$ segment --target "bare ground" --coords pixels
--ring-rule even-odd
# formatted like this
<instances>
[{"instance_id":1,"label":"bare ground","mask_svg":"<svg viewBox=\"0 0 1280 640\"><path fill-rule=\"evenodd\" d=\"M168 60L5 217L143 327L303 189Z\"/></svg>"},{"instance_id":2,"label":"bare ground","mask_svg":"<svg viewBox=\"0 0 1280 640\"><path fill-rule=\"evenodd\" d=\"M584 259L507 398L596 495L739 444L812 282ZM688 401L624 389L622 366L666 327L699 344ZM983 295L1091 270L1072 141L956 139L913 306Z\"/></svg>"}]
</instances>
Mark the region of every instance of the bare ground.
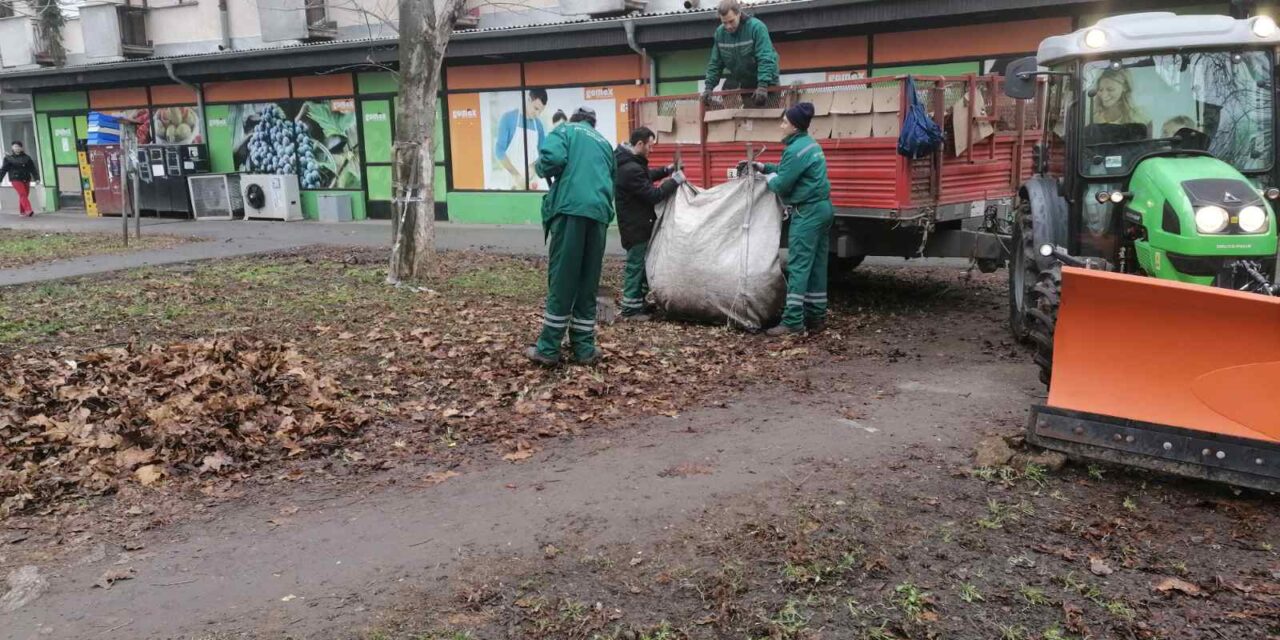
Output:
<instances>
[{"instance_id":1,"label":"bare ground","mask_svg":"<svg viewBox=\"0 0 1280 640\"><path fill-rule=\"evenodd\" d=\"M839 290L835 330L821 338L777 344L709 328L608 330L627 362L721 354L709 376L676 370L695 386L679 394L661 377L639 391L664 394L664 402L636 408L622 401L617 414L545 435L487 435L490 425L523 418L512 402L474 432L431 429L402 432L411 449L397 454L395 424L413 423L411 408L352 449L379 464L338 457L257 468L235 482L195 479L156 490L124 484L115 497L89 499L75 509L10 518L0 533L0 568L35 563L49 580L48 593L10 615L0 614L8 638L201 638L704 638L1265 638L1278 632L1276 532L1280 511L1264 497L1103 468L1071 467L1056 473L1015 461L1009 467L974 472L969 454L984 435L1016 434L1041 389L1022 351L1006 342L999 276L967 278L950 269L872 269ZM94 337L65 314L52 334L24 324L18 337L31 343L182 339L204 307L193 303L183 321L113 324ZM310 351L342 365L386 366L339 351ZM92 586L111 570L132 569L132 577L105 589ZM643 344L669 339L673 354L648 354ZM515 461L502 460L512 439L528 442ZM490 365L502 375L524 375L515 361ZM228 326L239 326L254 314L229 308ZM179 287L152 300L179 293L194 301L202 296ZM551 378L549 385L572 387L574 378ZM353 292L330 288L324 295L344 299ZM260 269L246 286L266 287ZM537 305L516 292L511 305ZM163 307L139 315L164 318Z\"/></svg>"}]
</instances>

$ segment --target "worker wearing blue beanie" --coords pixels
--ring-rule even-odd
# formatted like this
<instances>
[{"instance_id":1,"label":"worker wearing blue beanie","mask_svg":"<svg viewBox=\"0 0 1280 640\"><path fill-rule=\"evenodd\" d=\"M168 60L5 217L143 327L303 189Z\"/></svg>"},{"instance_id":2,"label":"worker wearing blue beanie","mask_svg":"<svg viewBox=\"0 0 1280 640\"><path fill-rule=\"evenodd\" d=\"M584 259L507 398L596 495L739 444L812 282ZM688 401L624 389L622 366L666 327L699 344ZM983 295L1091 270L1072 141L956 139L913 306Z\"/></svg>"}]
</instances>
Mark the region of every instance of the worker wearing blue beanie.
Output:
<instances>
[{"instance_id":1,"label":"worker wearing blue beanie","mask_svg":"<svg viewBox=\"0 0 1280 640\"><path fill-rule=\"evenodd\" d=\"M756 164L755 169L767 175L768 188L775 193L792 209L788 240L786 304L781 324L768 330L767 334L774 337L803 332L807 328L816 332L825 328L827 309L827 276L830 227L834 219L826 161L822 147L806 132L815 113L812 103L803 102L786 109L780 126L784 134L785 149L780 164Z\"/></svg>"}]
</instances>

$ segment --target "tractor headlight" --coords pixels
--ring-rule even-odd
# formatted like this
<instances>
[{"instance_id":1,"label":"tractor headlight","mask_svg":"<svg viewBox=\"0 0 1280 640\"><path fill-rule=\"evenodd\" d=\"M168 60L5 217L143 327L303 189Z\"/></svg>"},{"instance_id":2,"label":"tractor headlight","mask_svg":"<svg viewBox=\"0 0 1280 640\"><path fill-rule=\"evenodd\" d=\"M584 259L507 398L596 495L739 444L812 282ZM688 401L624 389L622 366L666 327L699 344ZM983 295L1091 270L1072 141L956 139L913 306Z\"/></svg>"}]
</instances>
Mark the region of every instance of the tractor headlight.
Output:
<instances>
[{"instance_id":1,"label":"tractor headlight","mask_svg":"<svg viewBox=\"0 0 1280 640\"><path fill-rule=\"evenodd\" d=\"M1085 32L1083 40L1086 46L1093 49L1098 49L1107 45L1107 33L1101 29L1093 28Z\"/></svg>"},{"instance_id":2,"label":"tractor headlight","mask_svg":"<svg viewBox=\"0 0 1280 640\"><path fill-rule=\"evenodd\" d=\"M1259 16L1253 19L1251 26L1252 33L1259 38L1269 38L1276 34L1278 29L1276 21L1268 16Z\"/></svg>"},{"instance_id":3,"label":"tractor headlight","mask_svg":"<svg viewBox=\"0 0 1280 640\"><path fill-rule=\"evenodd\" d=\"M1241 209L1238 215L1238 225L1243 232L1252 234L1262 232L1267 227L1267 218L1265 210L1261 207L1254 205L1250 205Z\"/></svg>"},{"instance_id":4,"label":"tractor headlight","mask_svg":"<svg viewBox=\"0 0 1280 640\"><path fill-rule=\"evenodd\" d=\"M1199 232L1209 234L1215 234L1223 232L1228 226L1230 217L1226 210L1217 206L1205 206L1196 210L1195 215L1195 220L1196 226Z\"/></svg>"}]
</instances>

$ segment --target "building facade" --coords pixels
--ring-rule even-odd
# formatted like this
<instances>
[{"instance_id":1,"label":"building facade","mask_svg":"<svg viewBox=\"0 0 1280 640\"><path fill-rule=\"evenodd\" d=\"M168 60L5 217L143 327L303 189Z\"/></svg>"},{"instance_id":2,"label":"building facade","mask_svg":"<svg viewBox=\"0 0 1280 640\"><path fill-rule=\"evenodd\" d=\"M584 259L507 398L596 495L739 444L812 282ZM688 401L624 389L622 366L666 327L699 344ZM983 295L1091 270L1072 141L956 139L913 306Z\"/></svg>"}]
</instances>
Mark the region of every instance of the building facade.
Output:
<instances>
[{"instance_id":1,"label":"building facade","mask_svg":"<svg viewBox=\"0 0 1280 640\"><path fill-rule=\"evenodd\" d=\"M348 196L355 219L391 217L396 61L395 0L129 0L139 4L87 3L59 29L62 53L50 45L49 29L33 17L39 7L19 1L0 11L0 144L20 138L40 161L45 180L37 202L46 211L84 207L77 144L87 137L89 111L118 114L147 124L139 133L145 143L207 143L213 172L265 172L289 162L301 175L305 215L315 217L319 195ZM537 223L542 185L529 170L539 142L564 114L586 103L600 114L599 130L614 143L627 136L627 98L694 93L700 89L716 18L712 0L534 0L521 4L478 4L463 17L447 53L435 138L437 218L464 223ZM1119 4L1094 0L800 0L753 3L747 9L769 25L780 57L783 84L906 74L953 75L999 72L1009 59L1033 53L1042 38L1071 31L1115 10ZM1182 13L1230 13L1232 3L1128 0L1123 11L1170 10ZM289 120L312 141L264 151L253 140ZM0 186L0 206L8 210L12 194Z\"/></svg>"}]
</instances>

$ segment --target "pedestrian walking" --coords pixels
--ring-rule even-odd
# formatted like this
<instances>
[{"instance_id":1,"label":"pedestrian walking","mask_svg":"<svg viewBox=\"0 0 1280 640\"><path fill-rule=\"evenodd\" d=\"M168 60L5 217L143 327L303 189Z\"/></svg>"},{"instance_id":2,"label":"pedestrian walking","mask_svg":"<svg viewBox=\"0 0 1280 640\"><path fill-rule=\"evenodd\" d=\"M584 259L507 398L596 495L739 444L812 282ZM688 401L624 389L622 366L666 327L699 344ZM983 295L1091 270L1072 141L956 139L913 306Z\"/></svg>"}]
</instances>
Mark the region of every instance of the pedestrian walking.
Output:
<instances>
[{"instance_id":1,"label":"pedestrian walking","mask_svg":"<svg viewBox=\"0 0 1280 640\"><path fill-rule=\"evenodd\" d=\"M14 141L11 146L11 153L5 157L0 167L0 182L7 176L19 199L19 214L24 217L30 217L35 214L29 198L31 184L40 182L37 164L25 151L23 143L19 141Z\"/></svg>"},{"instance_id":2,"label":"pedestrian walking","mask_svg":"<svg viewBox=\"0 0 1280 640\"><path fill-rule=\"evenodd\" d=\"M827 289L829 234L834 215L830 195L830 185L825 157L821 145L806 133L815 111L812 103L802 102L785 110L780 126L784 134L784 149L780 164L755 164L754 169L767 175L768 189L778 195L790 209L790 225L788 239L786 304L781 324L766 331L767 335L775 337L803 332L806 327L812 332L825 329L828 303Z\"/></svg>"},{"instance_id":3,"label":"pedestrian walking","mask_svg":"<svg viewBox=\"0 0 1280 640\"><path fill-rule=\"evenodd\" d=\"M641 127L632 132L628 143L620 144L614 152L617 166L615 195L621 243L627 254L625 265L621 319L644 321L650 319L645 310L645 300L649 289L646 274L645 259L656 219L655 205L669 198L686 179L681 168L674 165L650 169L648 157L657 139L655 133L647 127ZM659 187L654 185L657 180L664 180Z\"/></svg>"},{"instance_id":4,"label":"pedestrian walking","mask_svg":"<svg viewBox=\"0 0 1280 640\"><path fill-rule=\"evenodd\" d=\"M548 289L541 332L535 346L526 349L526 356L535 363L551 367L560 363L560 351L567 328L575 362L593 364L601 359L595 335L596 299L604 255L607 229L615 214L614 191L616 166L611 145L595 128L596 112L588 107L579 107L568 123L553 130L539 149L534 171L552 183L543 208L543 222L549 246Z\"/></svg>"}]
</instances>

